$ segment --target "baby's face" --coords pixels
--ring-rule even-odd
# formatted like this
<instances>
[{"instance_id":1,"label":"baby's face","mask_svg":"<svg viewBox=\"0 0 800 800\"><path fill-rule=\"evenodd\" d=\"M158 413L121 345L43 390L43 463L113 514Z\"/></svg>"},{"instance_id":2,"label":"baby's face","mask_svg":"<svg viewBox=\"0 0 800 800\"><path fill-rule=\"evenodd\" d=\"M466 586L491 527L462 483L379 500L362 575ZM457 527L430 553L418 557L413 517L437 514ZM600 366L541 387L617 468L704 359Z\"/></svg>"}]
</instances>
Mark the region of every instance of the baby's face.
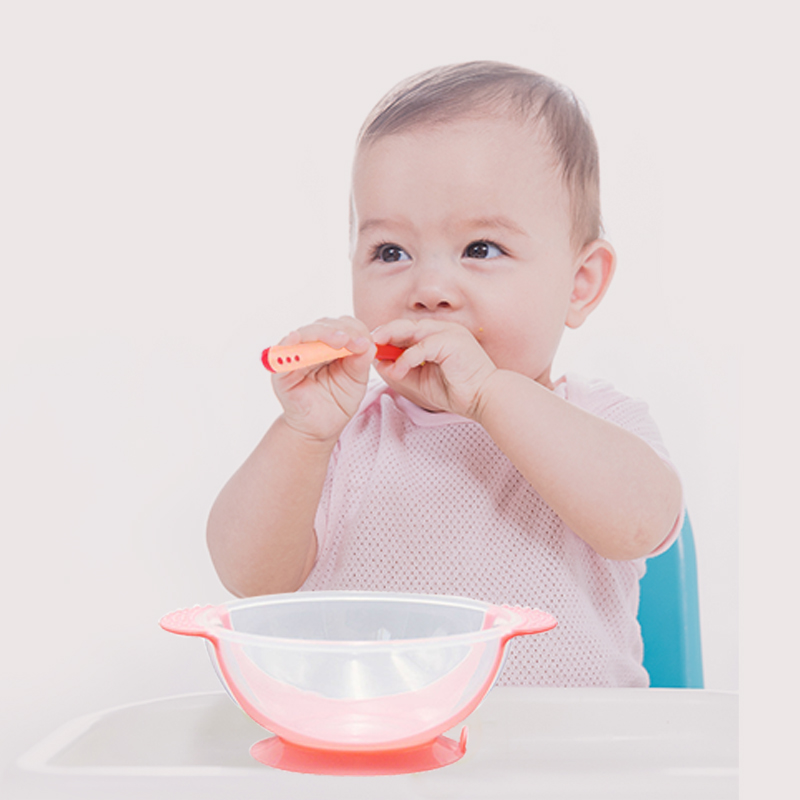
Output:
<instances>
[{"instance_id":1,"label":"baby's face","mask_svg":"<svg viewBox=\"0 0 800 800\"><path fill-rule=\"evenodd\" d=\"M515 370L550 386L550 367L567 319L573 287L577 253L570 240L571 222L568 193L557 173L555 157L538 132L511 120L481 119L452 122L440 127L423 127L377 140L357 155L353 180L353 270L355 315L373 329L396 318L419 319L433 317L462 324L472 332L498 367Z\"/></svg>"}]
</instances>

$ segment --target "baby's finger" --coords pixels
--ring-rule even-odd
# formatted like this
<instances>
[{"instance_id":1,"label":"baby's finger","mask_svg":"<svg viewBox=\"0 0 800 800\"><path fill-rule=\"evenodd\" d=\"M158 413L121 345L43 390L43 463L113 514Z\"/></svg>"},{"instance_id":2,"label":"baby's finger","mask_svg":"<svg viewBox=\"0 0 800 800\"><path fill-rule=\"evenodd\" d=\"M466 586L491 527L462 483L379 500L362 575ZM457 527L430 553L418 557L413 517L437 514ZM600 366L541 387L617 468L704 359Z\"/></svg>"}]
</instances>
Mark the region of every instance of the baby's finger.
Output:
<instances>
[{"instance_id":1,"label":"baby's finger","mask_svg":"<svg viewBox=\"0 0 800 800\"><path fill-rule=\"evenodd\" d=\"M381 362L381 366L386 366L388 374L395 380L403 380L410 371L429 363L439 363L441 356L441 349L436 342L432 342L429 337L422 341L407 347L393 363Z\"/></svg>"},{"instance_id":2,"label":"baby's finger","mask_svg":"<svg viewBox=\"0 0 800 800\"><path fill-rule=\"evenodd\" d=\"M338 349L346 347L356 353L366 352L371 343L371 338L365 325L352 317L344 317L337 319L321 319L297 329L284 338L279 344L284 345L294 345L300 343L321 342L334 349Z\"/></svg>"},{"instance_id":3,"label":"baby's finger","mask_svg":"<svg viewBox=\"0 0 800 800\"><path fill-rule=\"evenodd\" d=\"M332 319L320 319L303 326L290 333L282 343L295 344L299 342L320 341L333 345L348 338L347 324L343 321Z\"/></svg>"},{"instance_id":4,"label":"baby's finger","mask_svg":"<svg viewBox=\"0 0 800 800\"><path fill-rule=\"evenodd\" d=\"M385 324L373 330L371 334L373 340L377 345L392 344L401 347L406 347L414 343L419 337L419 323L410 320L402 319L398 319Z\"/></svg>"},{"instance_id":5,"label":"baby's finger","mask_svg":"<svg viewBox=\"0 0 800 800\"><path fill-rule=\"evenodd\" d=\"M374 349L365 325L352 318L323 319L292 332L281 340L280 344L266 349L262 355L262 362L269 371L282 373L301 370L350 356L358 357L367 354L367 361L371 361Z\"/></svg>"}]
</instances>

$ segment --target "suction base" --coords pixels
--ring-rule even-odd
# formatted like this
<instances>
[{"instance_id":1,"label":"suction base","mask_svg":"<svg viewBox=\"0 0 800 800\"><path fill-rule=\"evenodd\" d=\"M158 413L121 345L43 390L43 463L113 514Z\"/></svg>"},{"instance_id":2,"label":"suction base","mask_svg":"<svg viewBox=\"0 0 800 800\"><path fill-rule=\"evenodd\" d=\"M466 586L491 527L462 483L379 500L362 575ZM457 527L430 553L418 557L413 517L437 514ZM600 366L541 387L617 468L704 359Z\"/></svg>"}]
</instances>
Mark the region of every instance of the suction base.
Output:
<instances>
[{"instance_id":1,"label":"suction base","mask_svg":"<svg viewBox=\"0 0 800 800\"><path fill-rule=\"evenodd\" d=\"M462 758L466 750L467 728L463 727L458 742L444 736L439 736L431 742L410 749L363 752L323 750L308 748L290 743L276 736L257 742L250 750L250 754L259 762L278 769L294 772L324 775L383 775L402 774L432 770L454 763Z\"/></svg>"}]
</instances>

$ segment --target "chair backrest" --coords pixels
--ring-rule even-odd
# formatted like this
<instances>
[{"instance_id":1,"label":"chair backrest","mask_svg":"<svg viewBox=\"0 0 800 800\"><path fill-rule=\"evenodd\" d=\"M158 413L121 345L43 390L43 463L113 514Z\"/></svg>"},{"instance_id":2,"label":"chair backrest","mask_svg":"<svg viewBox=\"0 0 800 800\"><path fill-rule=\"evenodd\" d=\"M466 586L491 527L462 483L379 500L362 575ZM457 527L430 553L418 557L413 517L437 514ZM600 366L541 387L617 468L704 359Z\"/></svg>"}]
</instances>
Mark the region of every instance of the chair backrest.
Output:
<instances>
[{"instance_id":1,"label":"chair backrest","mask_svg":"<svg viewBox=\"0 0 800 800\"><path fill-rule=\"evenodd\" d=\"M647 560L647 572L640 582L640 604L638 617L644 644L644 665L649 674L651 687L704 688L699 615L696 558L693 531L687 514L679 536L666 552Z\"/></svg>"}]
</instances>

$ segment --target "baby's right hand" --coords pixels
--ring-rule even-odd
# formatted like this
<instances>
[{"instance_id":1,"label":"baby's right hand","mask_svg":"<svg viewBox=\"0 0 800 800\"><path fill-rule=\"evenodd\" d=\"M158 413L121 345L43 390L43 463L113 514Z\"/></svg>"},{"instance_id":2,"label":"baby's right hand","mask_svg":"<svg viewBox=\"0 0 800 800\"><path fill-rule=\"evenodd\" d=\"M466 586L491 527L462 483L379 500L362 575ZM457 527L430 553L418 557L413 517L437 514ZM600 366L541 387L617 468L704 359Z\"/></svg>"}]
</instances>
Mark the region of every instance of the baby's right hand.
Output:
<instances>
[{"instance_id":1,"label":"baby's right hand","mask_svg":"<svg viewBox=\"0 0 800 800\"><path fill-rule=\"evenodd\" d=\"M278 344L291 346L303 342L321 341L335 349L347 348L353 355L327 363L272 376L274 390L284 410L283 416L286 423L296 431L314 440L325 441L336 440L347 423L357 410L365 394L371 365L376 349L366 325L351 317L342 317L338 319L322 319L289 334Z\"/></svg>"}]
</instances>

